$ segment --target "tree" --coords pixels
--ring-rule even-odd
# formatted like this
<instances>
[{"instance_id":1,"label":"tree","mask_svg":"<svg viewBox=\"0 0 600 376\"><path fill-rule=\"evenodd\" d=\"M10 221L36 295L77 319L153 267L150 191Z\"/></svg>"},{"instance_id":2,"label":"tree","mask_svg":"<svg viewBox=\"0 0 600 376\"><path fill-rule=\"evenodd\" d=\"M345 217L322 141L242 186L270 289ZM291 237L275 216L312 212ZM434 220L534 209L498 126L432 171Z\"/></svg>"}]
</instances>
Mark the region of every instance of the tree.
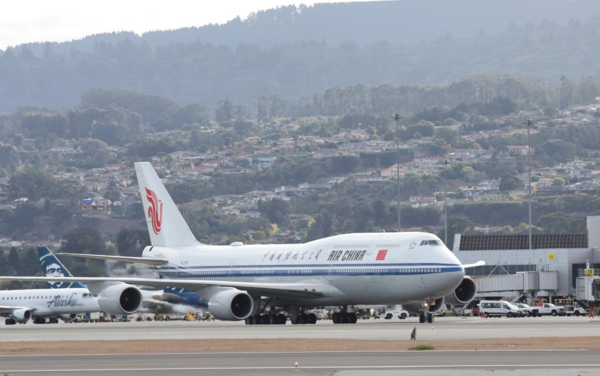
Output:
<instances>
[{"instance_id":1,"label":"tree","mask_svg":"<svg viewBox=\"0 0 600 376\"><path fill-rule=\"evenodd\" d=\"M8 257L8 261L9 265L13 268L14 271L18 271L20 269L21 265L21 258L16 248L15 247L11 247Z\"/></svg>"},{"instance_id":2,"label":"tree","mask_svg":"<svg viewBox=\"0 0 600 376\"><path fill-rule=\"evenodd\" d=\"M353 156L341 156L335 157L330 159L330 172L337 175L340 174L347 174L352 172L358 167L360 162L358 158Z\"/></svg>"},{"instance_id":3,"label":"tree","mask_svg":"<svg viewBox=\"0 0 600 376\"><path fill-rule=\"evenodd\" d=\"M132 229L128 227L122 227L117 236L116 244L119 255L126 256L140 257L143 249L151 244L148 232L146 229Z\"/></svg>"},{"instance_id":4,"label":"tree","mask_svg":"<svg viewBox=\"0 0 600 376\"><path fill-rule=\"evenodd\" d=\"M101 254L105 254L105 243L101 235L98 231L85 228L77 228L64 235L61 244L62 251L68 253L80 253Z\"/></svg>"},{"instance_id":5,"label":"tree","mask_svg":"<svg viewBox=\"0 0 600 376\"><path fill-rule=\"evenodd\" d=\"M103 141L95 139L90 139L82 144L81 149L85 157L91 161L91 167L103 167L107 164L111 157L110 151L107 144Z\"/></svg>"},{"instance_id":6,"label":"tree","mask_svg":"<svg viewBox=\"0 0 600 376\"><path fill-rule=\"evenodd\" d=\"M281 199L275 198L271 200L260 200L258 204L258 208L260 213L271 222L280 225L288 221L288 217L291 211L291 207L288 201L283 200Z\"/></svg>"},{"instance_id":7,"label":"tree","mask_svg":"<svg viewBox=\"0 0 600 376\"><path fill-rule=\"evenodd\" d=\"M506 175L503 175L500 182L499 189L502 191L506 191L513 190L520 186L520 180L516 177L508 174L504 174Z\"/></svg>"},{"instance_id":8,"label":"tree","mask_svg":"<svg viewBox=\"0 0 600 376\"><path fill-rule=\"evenodd\" d=\"M19 133L20 134L16 134L13 138L13 142L15 146L19 147L23 144L24 140L24 136L23 135Z\"/></svg>"},{"instance_id":9,"label":"tree","mask_svg":"<svg viewBox=\"0 0 600 376\"><path fill-rule=\"evenodd\" d=\"M448 217L448 236L449 244L445 245L450 248L451 248L454 243L454 236L457 234L468 234L473 231L474 223L469 220L465 217L461 215L452 215ZM438 235L443 236L443 231Z\"/></svg>"},{"instance_id":10,"label":"tree","mask_svg":"<svg viewBox=\"0 0 600 376\"><path fill-rule=\"evenodd\" d=\"M234 106L229 100L219 101L215 116L215 120L220 123L220 122L229 121L233 119L234 119Z\"/></svg>"},{"instance_id":11,"label":"tree","mask_svg":"<svg viewBox=\"0 0 600 376\"><path fill-rule=\"evenodd\" d=\"M575 222L571 216L565 213L552 213L543 216L539 219L537 225L542 228L543 228L545 233L552 234L559 234L572 233L574 232Z\"/></svg>"},{"instance_id":12,"label":"tree","mask_svg":"<svg viewBox=\"0 0 600 376\"><path fill-rule=\"evenodd\" d=\"M566 181L563 178L557 177L556 176L553 180L553 186L560 186L565 185Z\"/></svg>"}]
</instances>

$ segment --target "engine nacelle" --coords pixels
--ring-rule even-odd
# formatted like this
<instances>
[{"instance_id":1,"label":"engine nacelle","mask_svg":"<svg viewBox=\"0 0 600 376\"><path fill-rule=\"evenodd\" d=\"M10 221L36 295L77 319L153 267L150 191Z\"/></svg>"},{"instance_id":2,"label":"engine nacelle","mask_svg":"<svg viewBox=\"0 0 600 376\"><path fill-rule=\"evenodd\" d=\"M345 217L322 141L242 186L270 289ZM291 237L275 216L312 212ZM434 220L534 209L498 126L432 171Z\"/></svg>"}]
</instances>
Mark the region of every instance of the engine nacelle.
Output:
<instances>
[{"instance_id":1,"label":"engine nacelle","mask_svg":"<svg viewBox=\"0 0 600 376\"><path fill-rule=\"evenodd\" d=\"M438 313L443 307L445 303L445 297L441 297L429 302L428 307L424 307L428 312L433 313Z\"/></svg>"},{"instance_id":2,"label":"engine nacelle","mask_svg":"<svg viewBox=\"0 0 600 376\"><path fill-rule=\"evenodd\" d=\"M243 320L250 316L254 309L254 302L251 296L247 292L238 290L233 288L216 292L210 296L208 304L208 311L217 319L230 321Z\"/></svg>"},{"instance_id":3,"label":"engine nacelle","mask_svg":"<svg viewBox=\"0 0 600 376\"><path fill-rule=\"evenodd\" d=\"M143 299L141 291L136 287L123 283L110 286L103 289L98 296L98 303L100 310L112 315L128 315L136 313L142 306Z\"/></svg>"},{"instance_id":4,"label":"engine nacelle","mask_svg":"<svg viewBox=\"0 0 600 376\"><path fill-rule=\"evenodd\" d=\"M446 304L455 305L464 305L468 304L472 300L473 300L477 292L477 287L475 282L469 277L464 277L464 278L460 285L451 293L445 296Z\"/></svg>"},{"instance_id":5,"label":"engine nacelle","mask_svg":"<svg viewBox=\"0 0 600 376\"><path fill-rule=\"evenodd\" d=\"M23 309L17 309L11 313L11 316L15 321L20 322L26 322L31 319L32 315L32 314L31 310Z\"/></svg>"}]
</instances>

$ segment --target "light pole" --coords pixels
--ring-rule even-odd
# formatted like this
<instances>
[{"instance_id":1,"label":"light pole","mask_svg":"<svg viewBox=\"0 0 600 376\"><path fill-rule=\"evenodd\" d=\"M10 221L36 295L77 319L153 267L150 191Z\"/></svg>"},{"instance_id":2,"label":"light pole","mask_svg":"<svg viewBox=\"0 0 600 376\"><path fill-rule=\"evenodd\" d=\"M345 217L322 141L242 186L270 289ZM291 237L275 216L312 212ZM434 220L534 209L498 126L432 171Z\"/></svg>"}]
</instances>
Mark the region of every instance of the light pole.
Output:
<instances>
[{"instance_id":1,"label":"light pole","mask_svg":"<svg viewBox=\"0 0 600 376\"><path fill-rule=\"evenodd\" d=\"M447 165L448 161L446 159L444 162L444 216L444 228L445 226L444 235L445 239L443 240L447 248L448 246L448 225L447 204Z\"/></svg>"},{"instance_id":2,"label":"light pole","mask_svg":"<svg viewBox=\"0 0 600 376\"><path fill-rule=\"evenodd\" d=\"M400 178L399 163L400 159L399 138L399 123L401 119L406 119L401 114L397 113L392 117L396 123L396 150L397 162L396 167L397 189L397 220L398 232L401 232L401 201L400 182Z\"/></svg>"},{"instance_id":3,"label":"light pole","mask_svg":"<svg viewBox=\"0 0 600 376\"><path fill-rule=\"evenodd\" d=\"M531 126L533 125L533 121L530 119L525 123L528 127L527 137L528 157L528 222L529 220L528 227L528 247L531 252L532 250L532 200L531 177L531 144L530 140Z\"/></svg>"}]
</instances>

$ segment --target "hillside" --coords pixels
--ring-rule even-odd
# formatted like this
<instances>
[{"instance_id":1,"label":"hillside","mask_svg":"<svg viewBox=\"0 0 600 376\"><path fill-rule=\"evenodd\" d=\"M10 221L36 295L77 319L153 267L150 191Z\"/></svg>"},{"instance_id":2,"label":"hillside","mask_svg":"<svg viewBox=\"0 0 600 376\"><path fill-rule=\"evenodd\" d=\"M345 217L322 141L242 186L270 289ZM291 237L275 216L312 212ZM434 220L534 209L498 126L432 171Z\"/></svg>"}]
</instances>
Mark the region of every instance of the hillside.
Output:
<instances>
[{"instance_id":1,"label":"hillside","mask_svg":"<svg viewBox=\"0 0 600 376\"><path fill-rule=\"evenodd\" d=\"M600 18L565 23L546 20L538 24L512 25L506 32L472 1L460 0L454 9L440 7L428 14L414 2L367 3L317 6L309 8L285 8L257 13L245 21L235 20L225 25L145 34L142 38L125 32L59 45L53 44L25 46L5 51L0 57L0 111L11 112L21 106L38 106L59 109L69 108L79 103L82 93L91 88L118 88L171 98L180 105L199 103L215 109L218 102L225 99L253 108L259 97L276 95L294 105L301 99L337 86L394 84L446 85L476 73L495 73L534 76L557 85L563 76L571 79L600 74ZM412 21L433 29L427 38L421 31L427 27L413 28L402 22L388 22L395 27L405 27L410 30L388 29L388 23L379 20L375 28L376 14L384 18L410 5ZM488 28L494 33L478 28L476 35L459 28L442 34L447 20L440 22L432 16L445 9L448 20L459 8L470 12L452 18L454 24L472 28L489 18ZM570 4L564 15L572 14L581 4L588 5L587 14L592 16L600 4L587 1L570 2L555 0L543 4L555 11ZM487 11L498 9L497 19L507 23L512 17L505 8L512 0L501 3L491 2ZM416 44L399 36L410 34L429 41ZM547 11L542 8L539 12L528 12L536 20ZM360 23L350 16L357 17L360 9L365 21ZM269 41L266 34L283 39ZM525 8L541 2L532 0ZM316 25L308 31L307 22ZM280 42L287 44L260 46ZM334 17L334 13L345 17Z\"/></svg>"}]
</instances>

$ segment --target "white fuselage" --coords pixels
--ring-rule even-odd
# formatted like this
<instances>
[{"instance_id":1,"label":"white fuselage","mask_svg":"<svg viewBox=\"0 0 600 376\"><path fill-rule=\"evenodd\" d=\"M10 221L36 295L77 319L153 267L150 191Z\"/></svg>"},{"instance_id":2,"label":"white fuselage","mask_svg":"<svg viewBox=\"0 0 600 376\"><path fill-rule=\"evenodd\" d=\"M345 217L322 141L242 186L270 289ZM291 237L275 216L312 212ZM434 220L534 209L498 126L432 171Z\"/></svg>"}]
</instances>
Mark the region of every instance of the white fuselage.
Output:
<instances>
[{"instance_id":1,"label":"white fuselage","mask_svg":"<svg viewBox=\"0 0 600 376\"><path fill-rule=\"evenodd\" d=\"M369 304L400 304L421 302L425 299L437 298L452 292L461 282L465 275L463 266L455 256L434 234L416 233L371 233L340 235L301 244L217 246L203 245L173 248L163 247L146 247L142 257L161 257L170 260L168 265L155 267L156 271L168 278L185 279L198 279L272 283L294 283L301 282L323 285L323 297L307 300L279 300L277 304L286 305L317 306Z\"/></svg>"},{"instance_id":2,"label":"white fuselage","mask_svg":"<svg viewBox=\"0 0 600 376\"><path fill-rule=\"evenodd\" d=\"M31 310L33 317L51 317L60 315L64 315L93 312L99 311L98 303L97 299L90 293L88 289L76 288L68 289L41 289L0 291L0 306L7 307L14 307L23 308Z\"/></svg>"}]
</instances>

